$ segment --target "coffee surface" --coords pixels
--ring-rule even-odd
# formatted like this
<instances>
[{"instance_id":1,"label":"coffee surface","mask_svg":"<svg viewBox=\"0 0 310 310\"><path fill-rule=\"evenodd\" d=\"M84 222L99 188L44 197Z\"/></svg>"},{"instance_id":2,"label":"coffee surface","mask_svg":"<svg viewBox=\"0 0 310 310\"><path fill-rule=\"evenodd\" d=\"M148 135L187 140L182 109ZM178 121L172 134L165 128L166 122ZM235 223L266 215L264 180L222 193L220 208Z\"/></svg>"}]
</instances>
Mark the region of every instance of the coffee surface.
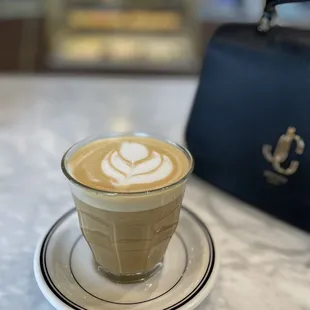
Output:
<instances>
[{"instance_id":1,"label":"coffee surface","mask_svg":"<svg viewBox=\"0 0 310 310\"><path fill-rule=\"evenodd\" d=\"M78 181L83 184L96 189L117 192L124 192L145 191L160 188L173 183L179 180L188 172L190 163L185 154L177 147L162 141L153 138L132 136L109 138L96 141L84 146L74 153L70 159L69 164L70 171L73 177Z\"/></svg>"}]
</instances>

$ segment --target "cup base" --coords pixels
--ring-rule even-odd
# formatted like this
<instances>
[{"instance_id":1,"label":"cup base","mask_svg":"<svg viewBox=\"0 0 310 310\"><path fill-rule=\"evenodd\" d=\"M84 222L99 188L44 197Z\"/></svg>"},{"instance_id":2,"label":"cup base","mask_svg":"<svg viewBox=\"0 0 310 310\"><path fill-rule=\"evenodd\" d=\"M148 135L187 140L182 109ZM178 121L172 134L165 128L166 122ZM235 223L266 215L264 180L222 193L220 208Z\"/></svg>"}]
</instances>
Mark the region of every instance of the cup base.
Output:
<instances>
[{"instance_id":1,"label":"cup base","mask_svg":"<svg viewBox=\"0 0 310 310\"><path fill-rule=\"evenodd\" d=\"M103 275L104 276L110 280L116 283L127 284L139 282L142 282L146 280L154 275L161 269L163 265L163 261L161 261L157 264L155 265L153 269L144 273L143 272L134 274L115 274L108 271L101 266L95 261L94 260L95 267L99 274Z\"/></svg>"}]
</instances>

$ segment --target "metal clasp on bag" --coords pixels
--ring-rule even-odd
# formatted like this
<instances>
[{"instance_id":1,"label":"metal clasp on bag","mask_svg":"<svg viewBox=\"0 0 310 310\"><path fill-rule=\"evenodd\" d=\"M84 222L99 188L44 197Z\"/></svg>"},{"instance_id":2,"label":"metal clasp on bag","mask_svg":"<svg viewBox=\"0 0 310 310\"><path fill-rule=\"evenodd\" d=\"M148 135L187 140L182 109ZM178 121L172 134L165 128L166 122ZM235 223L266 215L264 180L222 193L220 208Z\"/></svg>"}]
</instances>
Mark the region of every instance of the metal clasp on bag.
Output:
<instances>
[{"instance_id":1,"label":"metal clasp on bag","mask_svg":"<svg viewBox=\"0 0 310 310\"><path fill-rule=\"evenodd\" d=\"M271 29L273 20L275 13L275 11L271 11L273 12L264 12L264 13L261 18L258 25L257 30L261 33L266 33Z\"/></svg>"},{"instance_id":2,"label":"metal clasp on bag","mask_svg":"<svg viewBox=\"0 0 310 310\"><path fill-rule=\"evenodd\" d=\"M284 168L280 165L287 160L292 144L295 140L296 144L296 148L295 150L296 154L301 155L303 154L305 147L304 140L300 136L296 135L296 128L292 127L288 127L287 132L280 137L278 141L275 149L272 155L272 145L263 145L262 152L266 160L271 163L275 171L281 174L286 176L294 174L298 170L299 166L299 162L295 160L291 161L290 165L286 168Z\"/></svg>"},{"instance_id":3,"label":"metal clasp on bag","mask_svg":"<svg viewBox=\"0 0 310 310\"><path fill-rule=\"evenodd\" d=\"M258 24L257 30L261 33L267 33L272 27L272 25L276 15L275 3L269 2L271 1L266 1L266 2L263 14Z\"/></svg>"}]
</instances>

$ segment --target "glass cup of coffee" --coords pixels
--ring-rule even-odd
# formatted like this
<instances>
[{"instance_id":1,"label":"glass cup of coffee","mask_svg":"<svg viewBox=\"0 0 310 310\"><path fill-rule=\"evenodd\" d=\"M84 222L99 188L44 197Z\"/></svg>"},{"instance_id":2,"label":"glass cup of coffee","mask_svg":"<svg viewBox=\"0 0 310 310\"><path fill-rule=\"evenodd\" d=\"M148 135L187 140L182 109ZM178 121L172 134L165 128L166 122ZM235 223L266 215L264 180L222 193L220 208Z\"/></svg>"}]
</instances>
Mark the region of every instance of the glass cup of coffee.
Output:
<instances>
[{"instance_id":1,"label":"glass cup of coffee","mask_svg":"<svg viewBox=\"0 0 310 310\"><path fill-rule=\"evenodd\" d=\"M191 154L183 147L173 142L143 134L121 134L112 136L101 136L85 139L72 146L64 155L61 164L63 172L69 181L79 220L81 230L93 254L95 264L98 271L115 282L127 283L145 280L157 272L162 266L165 252L178 224L180 210L187 180L193 169L193 160Z\"/></svg>"}]
</instances>

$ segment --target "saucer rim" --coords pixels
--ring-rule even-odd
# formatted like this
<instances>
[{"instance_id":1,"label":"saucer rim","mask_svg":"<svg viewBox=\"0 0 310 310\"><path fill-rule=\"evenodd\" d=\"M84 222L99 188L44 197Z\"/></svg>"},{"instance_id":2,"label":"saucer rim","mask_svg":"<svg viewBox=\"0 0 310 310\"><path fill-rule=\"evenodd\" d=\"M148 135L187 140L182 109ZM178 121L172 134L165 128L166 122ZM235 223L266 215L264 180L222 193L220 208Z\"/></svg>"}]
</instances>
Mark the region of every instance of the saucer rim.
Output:
<instances>
[{"instance_id":1,"label":"saucer rim","mask_svg":"<svg viewBox=\"0 0 310 310\"><path fill-rule=\"evenodd\" d=\"M195 292L191 298L178 306L174 309L188 309L186 310L194 309L204 301L210 293L213 288L219 272L219 255L218 250L215 245L214 239L208 227L198 214L190 209L186 206L182 205L182 209L186 212L201 224L205 230L210 242L210 249L213 253L213 264L209 272L209 276L204 277L201 282L197 285L196 289L200 286L197 292ZM64 302L48 284L43 274L41 259L43 246L47 238L60 221L68 217L75 212L75 208L73 207L60 216L47 230L43 235L36 246L33 266L35 278L39 288L44 296L52 306L56 309L74 310L76 309ZM182 303L182 300L178 301Z\"/></svg>"}]
</instances>

